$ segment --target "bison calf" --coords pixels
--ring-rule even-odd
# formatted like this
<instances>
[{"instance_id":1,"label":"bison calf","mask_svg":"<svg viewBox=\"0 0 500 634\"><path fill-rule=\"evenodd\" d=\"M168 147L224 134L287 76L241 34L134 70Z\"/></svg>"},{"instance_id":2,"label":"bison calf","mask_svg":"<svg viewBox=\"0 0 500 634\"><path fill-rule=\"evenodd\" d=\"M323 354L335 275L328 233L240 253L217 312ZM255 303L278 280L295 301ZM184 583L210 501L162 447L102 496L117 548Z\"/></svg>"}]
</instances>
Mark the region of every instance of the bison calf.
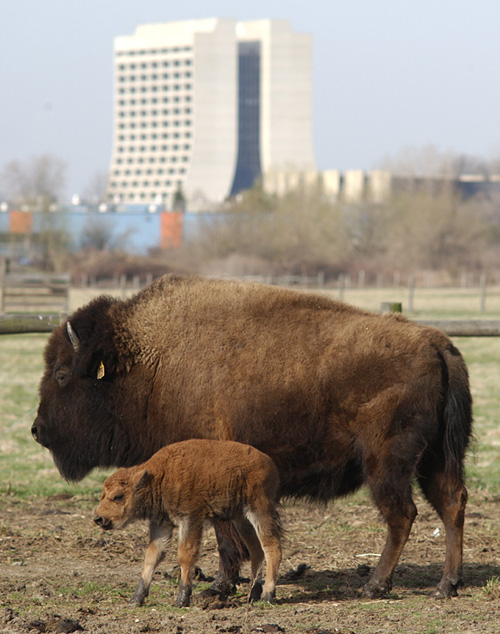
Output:
<instances>
[{"instance_id":1,"label":"bison calf","mask_svg":"<svg viewBox=\"0 0 500 634\"><path fill-rule=\"evenodd\" d=\"M214 519L231 520L249 551L251 562L251 588L249 600L261 599L271 602L275 594L275 588L281 557L281 528L277 506L279 495L279 474L274 462L266 455L250 446L230 441L194 439L166 446L141 465L119 470L105 480L101 499L94 513L94 522L103 529L123 528L133 520L149 520L150 537L141 578L130 602L141 606L148 594L154 572L163 557L174 526L179 528L178 558L181 570L181 579L177 601L178 606L189 606L192 589L191 572L198 557L204 521ZM265 557L266 575L263 589L261 579L261 566Z\"/></svg>"}]
</instances>

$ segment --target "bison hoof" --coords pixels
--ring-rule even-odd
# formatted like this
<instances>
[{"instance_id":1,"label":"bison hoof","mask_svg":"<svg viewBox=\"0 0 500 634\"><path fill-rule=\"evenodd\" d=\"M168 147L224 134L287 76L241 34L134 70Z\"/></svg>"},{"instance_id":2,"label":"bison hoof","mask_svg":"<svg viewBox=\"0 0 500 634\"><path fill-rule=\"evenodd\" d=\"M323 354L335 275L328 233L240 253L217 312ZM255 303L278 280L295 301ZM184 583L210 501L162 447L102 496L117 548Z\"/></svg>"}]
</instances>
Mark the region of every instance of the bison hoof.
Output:
<instances>
[{"instance_id":1,"label":"bison hoof","mask_svg":"<svg viewBox=\"0 0 500 634\"><path fill-rule=\"evenodd\" d=\"M392 584L389 580L385 582L374 579L372 579L363 587L362 592L362 598L375 599L384 597L392 588Z\"/></svg>"},{"instance_id":2,"label":"bison hoof","mask_svg":"<svg viewBox=\"0 0 500 634\"><path fill-rule=\"evenodd\" d=\"M191 595L192 591L191 587L186 585L180 585L177 600L177 607L188 607L190 604Z\"/></svg>"},{"instance_id":3,"label":"bison hoof","mask_svg":"<svg viewBox=\"0 0 500 634\"><path fill-rule=\"evenodd\" d=\"M249 594L248 602L251 603L260 600L261 598L263 587L261 582L260 581L256 581L251 589L250 596Z\"/></svg>"},{"instance_id":4,"label":"bison hoof","mask_svg":"<svg viewBox=\"0 0 500 634\"><path fill-rule=\"evenodd\" d=\"M228 578L224 576L218 571L215 579L209 588L216 593L222 596L227 596L236 592L236 583Z\"/></svg>"},{"instance_id":5,"label":"bison hoof","mask_svg":"<svg viewBox=\"0 0 500 634\"><path fill-rule=\"evenodd\" d=\"M450 597L454 597L458 596L457 588L461 585L461 581L454 583L448 580L441 580L436 589L433 595L435 599L444 599Z\"/></svg>"}]
</instances>

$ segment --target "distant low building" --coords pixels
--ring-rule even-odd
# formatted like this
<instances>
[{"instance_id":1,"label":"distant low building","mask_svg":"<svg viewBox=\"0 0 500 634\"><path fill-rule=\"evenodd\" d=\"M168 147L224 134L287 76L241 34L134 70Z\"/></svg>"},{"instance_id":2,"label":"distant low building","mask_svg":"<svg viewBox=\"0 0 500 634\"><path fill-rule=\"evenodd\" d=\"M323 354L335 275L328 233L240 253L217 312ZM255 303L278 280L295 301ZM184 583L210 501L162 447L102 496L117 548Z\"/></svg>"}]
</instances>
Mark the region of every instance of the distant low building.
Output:
<instances>
[{"instance_id":1,"label":"distant low building","mask_svg":"<svg viewBox=\"0 0 500 634\"><path fill-rule=\"evenodd\" d=\"M465 199L480 195L488 197L500 195L500 175L485 176L478 174L461 175L457 177L441 176L423 176L394 174L386 170L373 170L368 172L363 170L327 170L320 172L289 170L277 170L265 175L263 181L264 189L269 195L283 196L292 192L315 187L316 191L333 201L348 204L357 204L363 202L382 204L395 195L406 193L410 194L425 193L436 196L445 191L453 191Z\"/></svg>"}]
</instances>

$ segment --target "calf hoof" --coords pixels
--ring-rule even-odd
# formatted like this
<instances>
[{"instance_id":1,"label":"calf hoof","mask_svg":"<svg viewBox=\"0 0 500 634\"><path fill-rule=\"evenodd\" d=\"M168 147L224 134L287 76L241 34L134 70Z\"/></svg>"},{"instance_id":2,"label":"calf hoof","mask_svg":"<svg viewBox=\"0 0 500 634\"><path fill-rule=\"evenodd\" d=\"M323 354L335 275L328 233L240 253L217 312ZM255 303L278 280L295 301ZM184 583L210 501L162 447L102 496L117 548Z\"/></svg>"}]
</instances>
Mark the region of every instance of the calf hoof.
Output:
<instances>
[{"instance_id":1,"label":"calf hoof","mask_svg":"<svg viewBox=\"0 0 500 634\"><path fill-rule=\"evenodd\" d=\"M140 608L143 604L145 599L148 595L148 591L145 587L141 579L134 593L130 599L128 603L131 605L136 605Z\"/></svg>"},{"instance_id":2,"label":"calf hoof","mask_svg":"<svg viewBox=\"0 0 500 634\"><path fill-rule=\"evenodd\" d=\"M266 592L262 594L261 600L265 602L272 603L274 603L273 602L275 598L275 592Z\"/></svg>"},{"instance_id":3,"label":"calf hoof","mask_svg":"<svg viewBox=\"0 0 500 634\"><path fill-rule=\"evenodd\" d=\"M248 602L251 603L260 600L261 598L262 593L263 589L262 582L258 581L256 581L251 589L250 596L249 594Z\"/></svg>"},{"instance_id":4,"label":"calf hoof","mask_svg":"<svg viewBox=\"0 0 500 634\"><path fill-rule=\"evenodd\" d=\"M191 587L186 585L180 585L177 600L177 607L188 607L190 604L191 595L192 591Z\"/></svg>"},{"instance_id":5,"label":"calf hoof","mask_svg":"<svg viewBox=\"0 0 500 634\"><path fill-rule=\"evenodd\" d=\"M129 605L134 605L138 607L140 607L144 604L145 597L139 597L134 594L130 599L128 602Z\"/></svg>"},{"instance_id":6,"label":"calf hoof","mask_svg":"<svg viewBox=\"0 0 500 634\"><path fill-rule=\"evenodd\" d=\"M392 585L391 581L386 581L384 582L373 578L363 587L361 595L363 598L374 599L381 598L385 596L392 589Z\"/></svg>"}]
</instances>

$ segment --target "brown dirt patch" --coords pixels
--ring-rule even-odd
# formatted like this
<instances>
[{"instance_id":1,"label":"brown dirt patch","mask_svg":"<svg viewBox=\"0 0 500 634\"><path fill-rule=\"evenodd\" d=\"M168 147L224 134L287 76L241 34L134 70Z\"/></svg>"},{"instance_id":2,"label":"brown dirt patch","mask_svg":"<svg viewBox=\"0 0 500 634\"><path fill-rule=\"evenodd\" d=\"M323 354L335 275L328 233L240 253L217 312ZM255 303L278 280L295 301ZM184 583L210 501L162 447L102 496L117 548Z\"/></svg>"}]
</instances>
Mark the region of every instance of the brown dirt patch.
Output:
<instances>
[{"instance_id":1,"label":"brown dirt patch","mask_svg":"<svg viewBox=\"0 0 500 634\"><path fill-rule=\"evenodd\" d=\"M436 602L431 595L440 578L445 548L442 526L433 511L422 500L417 500L420 512L394 578L394 589L388 598L371 602L360 598L360 592L385 542L385 529L370 501L362 494L323 509L302 504L285 506L283 516L286 534L276 605L246 604L247 585L243 580L237 594L224 601L207 599L201 594L210 582L198 581L193 593L192 607L180 610L174 607L177 588L175 578L176 552L173 544L154 581L151 593L142 609L126 605L139 577L147 536L146 529L138 524L120 532L102 533L89 520L96 499L59 496L28 502L9 496L0 497L0 633L84 632L110 634L153 632L204 633L302 632L306 634L400 632L497 633L500 603L500 500L481 494L472 495L468 510L465 549L465 585L458 598ZM217 554L213 531L207 530L198 566L209 579L217 570Z\"/></svg>"}]
</instances>

